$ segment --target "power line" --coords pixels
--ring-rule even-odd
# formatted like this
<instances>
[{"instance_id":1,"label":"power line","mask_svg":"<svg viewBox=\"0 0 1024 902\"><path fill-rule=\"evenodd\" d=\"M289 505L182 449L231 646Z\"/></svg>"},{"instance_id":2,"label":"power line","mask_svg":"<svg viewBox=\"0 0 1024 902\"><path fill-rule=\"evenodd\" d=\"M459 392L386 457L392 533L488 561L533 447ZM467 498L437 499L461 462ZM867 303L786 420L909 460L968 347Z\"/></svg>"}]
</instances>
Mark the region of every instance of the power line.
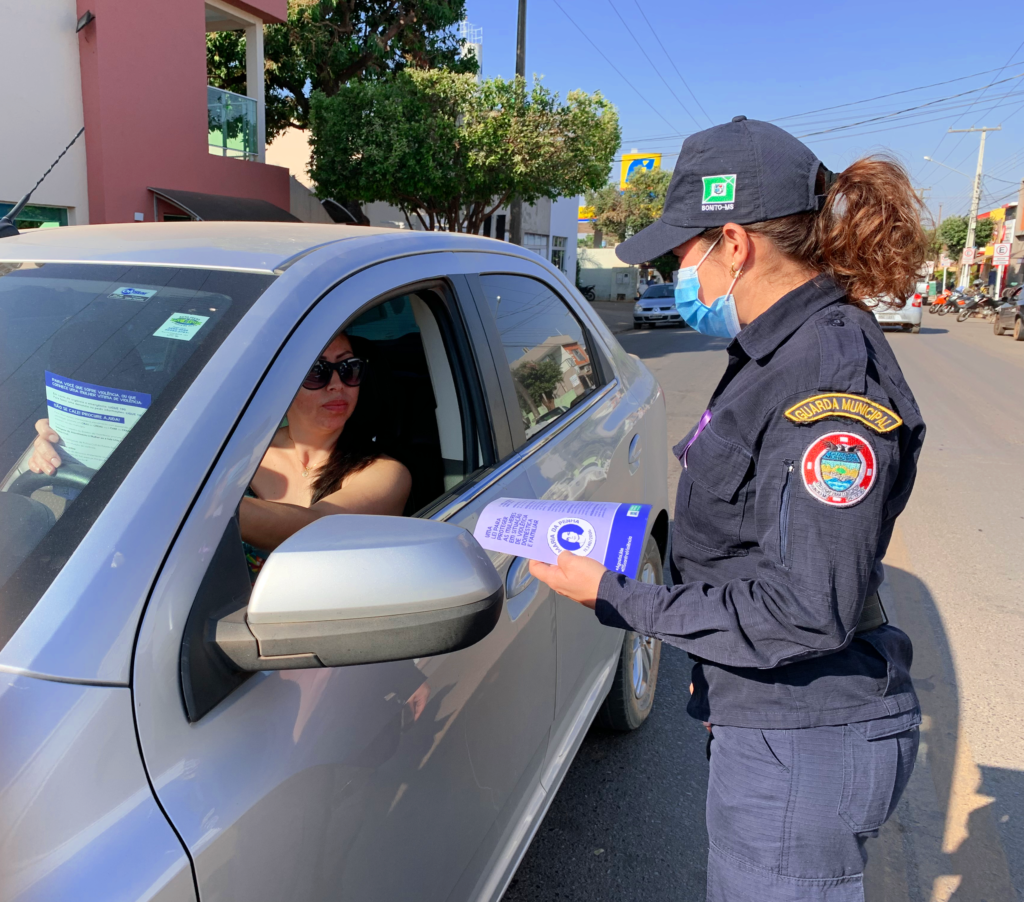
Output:
<instances>
[{"instance_id":1,"label":"power line","mask_svg":"<svg viewBox=\"0 0 1024 902\"><path fill-rule=\"evenodd\" d=\"M1024 39L1021 43L1010 56L1005 64L999 70L1000 74L1011 64L1016 56L1024 46ZM945 137L948 132L942 135L931 156L935 156ZM969 110L967 109L952 124L950 128L955 127ZM956 143L950 153L953 153L964 139L963 135Z\"/></svg>"},{"instance_id":2,"label":"power line","mask_svg":"<svg viewBox=\"0 0 1024 902\"><path fill-rule=\"evenodd\" d=\"M640 5L638 0L634 0L635 5L648 26L659 46L685 87L704 115L713 127L714 121L705 110L676 65L674 59L674 55L669 53L662 43L657 32L653 27Z\"/></svg>"},{"instance_id":3,"label":"power line","mask_svg":"<svg viewBox=\"0 0 1024 902\"><path fill-rule=\"evenodd\" d=\"M608 0L609 5L619 19L655 72L675 99L694 122L699 130L701 125L671 87L658 68L647 54L645 50L615 6L613 0Z\"/></svg>"},{"instance_id":4,"label":"power line","mask_svg":"<svg viewBox=\"0 0 1024 902\"><path fill-rule=\"evenodd\" d=\"M854 127L879 121L916 110L935 105L942 102L985 90L989 87L1024 77L1024 73L997 81L983 87L973 89L921 104L881 116L869 118L852 123L805 134L796 137L803 138Z\"/></svg>"},{"instance_id":5,"label":"power line","mask_svg":"<svg viewBox=\"0 0 1024 902\"><path fill-rule=\"evenodd\" d=\"M641 99L670 127L677 127L667 120L663 114L634 86L600 49L597 45L564 9L559 2L559 0L553 0L554 4L593 47L604 60Z\"/></svg>"},{"instance_id":6,"label":"power line","mask_svg":"<svg viewBox=\"0 0 1024 902\"><path fill-rule=\"evenodd\" d=\"M776 123L813 114L871 102L921 90L953 83L993 72L998 69L992 69L940 82L885 94L874 97L810 111L769 120ZM1007 66L1003 66L998 71L1003 71Z\"/></svg>"}]
</instances>

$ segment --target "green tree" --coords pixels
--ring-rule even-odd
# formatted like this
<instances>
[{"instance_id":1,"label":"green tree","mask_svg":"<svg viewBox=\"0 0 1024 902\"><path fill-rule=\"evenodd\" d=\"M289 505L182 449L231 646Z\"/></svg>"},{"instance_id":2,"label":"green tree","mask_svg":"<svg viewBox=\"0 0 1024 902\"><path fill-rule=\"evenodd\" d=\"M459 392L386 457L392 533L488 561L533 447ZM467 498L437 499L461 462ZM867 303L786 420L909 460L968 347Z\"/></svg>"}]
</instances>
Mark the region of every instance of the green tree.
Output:
<instances>
[{"instance_id":1,"label":"green tree","mask_svg":"<svg viewBox=\"0 0 1024 902\"><path fill-rule=\"evenodd\" d=\"M595 227L614 236L621 242L659 219L662 212L668 187L671 181L671 173L664 170L639 170L632 177L624 190L620 190L616 183L609 184L587 195L586 203L595 207ZM667 280L671 278L671 273L678 268L678 259L670 253L649 261Z\"/></svg>"},{"instance_id":2,"label":"green tree","mask_svg":"<svg viewBox=\"0 0 1024 902\"><path fill-rule=\"evenodd\" d=\"M386 79L351 82L332 97L318 91L311 96L311 174L320 197L345 197L362 202L384 201L401 209L409 222L414 215L425 229L479 232L485 220L516 194L527 203L546 198L577 195L606 181L620 137L617 112L599 93L569 92L564 104L538 81L528 90L524 79L478 81L475 77L439 69L425 70L409 68Z\"/></svg>"},{"instance_id":3,"label":"green tree","mask_svg":"<svg viewBox=\"0 0 1024 902\"><path fill-rule=\"evenodd\" d=\"M539 406L544 403L545 399L552 404L554 400L553 393L563 374L560 365L549 357L538 362L527 362L519 365L513 372L514 377L524 389L535 406ZM524 399L520 396L520 405L526 409Z\"/></svg>"},{"instance_id":4,"label":"green tree","mask_svg":"<svg viewBox=\"0 0 1024 902\"><path fill-rule=\"evenodd\" d=\"M969 222L969 216L954 216L945 218L937 229L937 239L946 246L948 255L955 260L959 259L966 244ZM976 226L974 247L983 247L991 240L993 232L993 222L989 219L977 220Z\"/></svg>"},{"instance_id":5,"label":"green tree","mask_svg":"<svg viewBox=\"0 0 1024 902\"><path fill-rule=\"evenodd\" d=\"M289 127L309 128L310 95L315 90L331 97L351 80L381 78L407 67L431 68L438 67L474 74L479 66L473 56L461 57L461 40L454 28L465 16L465 0L288 0L288 23L264 27L267 142ZM213 32L207 35L208 84L245 95L246 91L244 32Z\"/></svg>"}]
</instances>

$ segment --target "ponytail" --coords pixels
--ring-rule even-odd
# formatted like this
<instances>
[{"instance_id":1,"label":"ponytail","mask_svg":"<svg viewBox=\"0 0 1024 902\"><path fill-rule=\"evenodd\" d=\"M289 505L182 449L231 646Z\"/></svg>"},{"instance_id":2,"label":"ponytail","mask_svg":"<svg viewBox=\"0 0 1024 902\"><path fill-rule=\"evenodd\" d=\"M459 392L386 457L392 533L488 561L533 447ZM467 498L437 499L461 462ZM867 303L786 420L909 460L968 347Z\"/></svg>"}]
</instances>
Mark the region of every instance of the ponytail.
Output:
<instances>
[{"instance_id":1,"label":"ponytail","mask_svg":"<svg viewBox=\"0 0 1024 902\"><path fill-rule=\"evenodd\" d=\"M868 157L857 161L835 177L831 185L827 185L824 169L819 170L817 192L826 196L821 212L806 212L744 226L747 232L764 235L786 256L828 276L844 289L850 302L867 310L866 300L886 296L894 307L902 307L913 291L929 247L921 223L922 203L913 190L907 173L899 163L882 157ZM711 244L721 233L721 227L717 227L702 233L702 241Z\"/></svg>"},{"instance_id":2,"label":"ponytail","mask_svg":"<svg viewBox=\"0 0 1024 902\"><path fill-rule=\"evenodd\" d=\"M926 256L927 240L921 224L921 201L913 190L907 172L896 161L874 157L859 160L839 174L827 194L824 207L815 217L814 242L819 268L845 289L850 300L855 303L881 296L890 296L900 308L908 296L912 294Z\"/></svg>"}]
</instances>

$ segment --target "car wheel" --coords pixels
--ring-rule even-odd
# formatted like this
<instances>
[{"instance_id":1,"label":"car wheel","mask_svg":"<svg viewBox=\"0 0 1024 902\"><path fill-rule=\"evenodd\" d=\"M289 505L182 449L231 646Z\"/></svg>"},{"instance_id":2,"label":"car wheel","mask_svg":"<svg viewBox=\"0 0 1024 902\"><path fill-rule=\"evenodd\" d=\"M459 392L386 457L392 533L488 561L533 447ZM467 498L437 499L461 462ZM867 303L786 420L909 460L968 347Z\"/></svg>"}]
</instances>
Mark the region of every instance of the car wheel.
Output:
<instances>
[{"instance_id":1,"label":"car wheel","mask_svg":"<svg viewBox=\"0 0 1024 902\"><path fill-rule=\"evenodd\" d=\"M998 314L997 314L995 319L993 323L993 331L996 336L1000 336L1004 334L1004 327L1000 324Z\"/></svg>"},{"instance_id":2,"label":"car wheel","mask_svg":"<svg viewBox=\"0 0 1024 902\"><path fill-rule=\"evenodd\" d=\"M1020 317L1015 319L1012 334L1015 341L1024 341L1024 326Z\"/></svg>"},{"instance_id":3,"label":"car wheel","mask_svg":"<svg viewBox=\"0 0 1024 902\"><path fill-rule=\"evenodd\" d=\"M921 324L917 324L910 327L910 332L914 334L920 333L921 328Z\"/></svg>"},{"instance_id":4,"label":"car wheel","mask_svg":"<svg viewBox=\"0 0 1024 902\"><path fill-rule=\"evenodd\" d=\"M619 659L609 693L597 715L597 723L607 729L618 732L628 732L639 728L647 718L653 705L660 661L661 640L647 637L632 631L625 631ZM656 542L649 536L637 579L642 582L664 585L661 556Z\"/></svg>"}]
</instances>

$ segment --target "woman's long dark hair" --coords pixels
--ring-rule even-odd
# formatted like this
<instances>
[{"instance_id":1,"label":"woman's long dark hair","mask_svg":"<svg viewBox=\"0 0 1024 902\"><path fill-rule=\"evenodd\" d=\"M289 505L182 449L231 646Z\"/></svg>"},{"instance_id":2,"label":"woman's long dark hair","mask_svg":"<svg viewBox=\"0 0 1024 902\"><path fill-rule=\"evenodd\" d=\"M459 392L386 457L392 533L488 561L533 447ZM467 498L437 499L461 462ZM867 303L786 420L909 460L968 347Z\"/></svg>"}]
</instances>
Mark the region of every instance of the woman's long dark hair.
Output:
<instances>
[{"instance_id":1,"label":"woman's long dark hair","mask_svg":"<svg viewBox=\"0 0 1024 902\"><path fill-rule=\"evenodd\" d=\"M327 461L319 468L312 486L311 505L338 490L346 477L362 470L381 457L389 454L392 443L380 414L383 408L384 396L382 389L383 369L375 373L371 342L356 336L346 336L350 342L354 355L369 362L360 385L358 401Z\"/></svg>"}]
</instances>

